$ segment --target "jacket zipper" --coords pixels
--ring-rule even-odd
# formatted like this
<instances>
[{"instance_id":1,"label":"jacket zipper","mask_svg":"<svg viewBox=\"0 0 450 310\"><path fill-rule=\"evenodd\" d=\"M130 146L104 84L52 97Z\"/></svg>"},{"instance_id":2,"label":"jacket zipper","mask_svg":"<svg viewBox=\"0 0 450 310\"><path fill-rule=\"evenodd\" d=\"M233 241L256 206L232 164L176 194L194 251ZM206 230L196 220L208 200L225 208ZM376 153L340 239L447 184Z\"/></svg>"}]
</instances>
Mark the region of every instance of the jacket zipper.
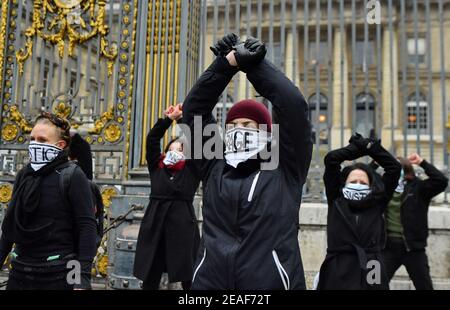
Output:
<instances>
[{"instance_id":1,"label":"jacket zipper","mask_svg":"<svg viewBox=\"0 0 450 310\"><path fill-rule=\"evenodd\" d=\"M196 277L197 273L204 262L204 261L206 257L206 249L205 247L203 257L196 269L193 276L192 283L193 283Z\"/></svg>"},{"instance_id":2,"label":"jacket zipper","mask_svg":"<svg viewBox=\"0 0 450 310\"><path fill-rule=\"evenodd\" d=\"M253 197L254 193L257 183L258 179L259 179L259 176L261 172L260 170L255 176L253 180L252 184L248 197L248 202L251 202Z\"/></svg>"},{"instance_id":3,"label":"jacket zipper","mask_svg":"<svg viewBox=\"0 0 450 310\"><path fill-rule=\"evenodd\" d=\"M279 258L275 250L273 250L272 253L273 258L276 266L277 268L285 290L289 290L290 288L290 281L288 276L285 270L281 264L279 260Z\"/></svg>"}]
</instances>

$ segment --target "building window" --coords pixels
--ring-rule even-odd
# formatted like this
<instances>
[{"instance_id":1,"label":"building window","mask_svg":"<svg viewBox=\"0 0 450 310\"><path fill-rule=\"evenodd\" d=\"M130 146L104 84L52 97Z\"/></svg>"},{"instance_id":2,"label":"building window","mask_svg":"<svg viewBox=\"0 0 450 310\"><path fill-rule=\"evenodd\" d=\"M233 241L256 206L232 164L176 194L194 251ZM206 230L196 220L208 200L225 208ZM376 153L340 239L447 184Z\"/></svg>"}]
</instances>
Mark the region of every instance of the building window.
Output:
<instances>
[{"instance_id":1,"label":"building window","mask_svg":"<svg viewBox=\"0 0 450 310\"><path fill-rule=\"evenodd\" d=\"M407 43L408 59L409 64L416 64L416 62L419 64L424 64L426 60L425 55L426 57L426 42L424 38L417 38L417 40L413 38L414 39L408 39Z\"/></svg>"},{"instance_id":2,"label":"building window","mask_svg":"<svg viewBox=\"0 0 450 310\"><path fill-rule=\"evenodd\" d=\"M407 108L407 127L409 133L416 133L417 130L422 131L426 131L428 128L428 103L425 96L423 94L419 93L417 97L415 93L408 97L408 100L406 104Z\"/></svg>"},{"instance_id":3,"label":"building window","mask_svg":"<svg viewBox=\"0 0 450 310\"><path fill-rule=\"evenodd\" d=\"M353 55L354 63L357 65L364 66L362 67L367 68L367 66L375 65L375 46L373 41L369 39L366 43L365 40L360 40L355 42L355 55Z\"/></svg>"},{"instance_id":4,"label":"building window","mask_svg":"<svg viewBox=\"0 0 450 310\"><path fill-rule=\"evenodd\" d=\"M318 45L316 41L313 41L309 43L309 60L310 64L315 65L315 64L326 65L328 64L329 60L328 42L326 41L320 41Z\"/></svg>"},{"instance_id":5,"label":"building window","mask_svg":"<svg viewBox=\"0 0 450 310\"><path fill-rule=\"evenodd\" d=\"M310 120L312 124L312 131L314 142L316 139L316 131L318 132L318 136L320 144L328 144L328 99L324 94L320 93L318 95L314 94L308 98Z\"/></svg>"},{"instance_id":6,"label":"building window","mask_svg":"<svg viewBox=\"0 0 450 310\"><path fill-rule=\"evenodd\" d=\"M367 93L361 93L356 97L355 108L355 131L361 134L366 137L369 137L372 130L374 130L375 124L375 99L371 94Z\"/></svg>"}]
</instances>

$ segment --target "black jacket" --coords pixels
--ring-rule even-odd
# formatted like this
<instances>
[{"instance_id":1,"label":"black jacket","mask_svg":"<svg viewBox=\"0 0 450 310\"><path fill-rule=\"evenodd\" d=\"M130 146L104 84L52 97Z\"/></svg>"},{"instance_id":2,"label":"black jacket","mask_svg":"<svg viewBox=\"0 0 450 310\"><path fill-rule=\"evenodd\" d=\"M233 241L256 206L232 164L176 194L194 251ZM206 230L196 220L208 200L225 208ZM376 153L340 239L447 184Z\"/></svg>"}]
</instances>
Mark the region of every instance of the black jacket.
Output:
<instances>
[{"instance_id":1,"label":"black jacket","mask_svg":"<svg viewBox=\"0 0 450 310\"><path fill-rule=\"evenodd\" d=\"M172 122L169 118L159 119L150 131L147 137L146 157L151 183L150 201L141 224L137 243L134 267L134 274L138 279L146 280L153 265L156 252L159 246L165 248L165 260L170 282L191 281L194 262L198 247L200 236L193 205L194 196L200 181L199 174L191 160L187 160L185 167L181 170L173 173L166 168L159 168L162 152L160 142Z\"/></svg>"},{"instance_id":2,"label":"black jacket","mask_svg":"<svg viewBox=\"0 0 450 310\"><path fill-rule=\"evenodd\" d=\"M420 250L425 248L427 244L428 230L428 209L432 198L445 190L448 184L448 178L434 166L423 159L421 166L428 177L425 181L416 177L411 181L406 183L401 199L401 221L407 248L410 250Z\"/></svg>"},{"instance_id":3,"label":"black jacket","mask_svg":"<svg viewBox=\"0 0 450 310\"><path fill-rule=\"evenodd\" d=\"M90 277L91 265L96 252L96 224L89 182L79 166L75 170L67 194L70 205L66 206L59 190L60 172L67 164L65 163L52 170L50 174L43 176L40 185L40 192L37 210L33 216L34 223L53 222L49 229L32 244L24 244L8 238L3 232L0 242L0 267L15 243L15 252L22 261L33 260L46 261L47 257L55 255L65 256L70 253L76 253L76 259L81 262L82 271L81 288L90 288ZM31 168L27 166L17 173L14 187L13 196L22 180L25 170ZM11 218L13 216L11 203L8 208L8 214L11 210ZM5 232L6 218L1 229Z\"/></svg>"},{"instance_id":4,"label":"black jacket","mask_svg":"<svg viewBox=\"0 0 450 310\"><path fill-rule=\"evenodd\" d=\"M326 258L321 267L318 289L388 289L388 283L380 253L383 242L383 213L388 201L390 200L397 185L401 169L401 165L379 143L375 143L365 154L352 144L340 149L329 152L325 158L325 173L323 178L325 185L328 204L327 237L328 245ZM371 183L372 191L364 200L356 202L345 199L342 193L344 182L341 175L341 163L347 160L353 160L358 158L362 155L369 155L379 163L385 170L385 174L381 179L382 183L375 191L375 184ZM368 263L372 260L380 262L381 280L380 285L369 285L366 279ZM379 180L372 175L373 182Z\"/></svg>"},{"instance_id":5,"label":"black jacket","mask_svg":"<svg viewBox=\"0 0 450 310\"><path fill-rule=\"evenodd\" d=\"M258 93L270 100L273 105L274 119L280 125L279 142L279 164L276 170L260 170L260 162L255 159L239 165L236 169L228 165L224 159L195 159L196 164L202 172L201 176L204 183L202 239L195 266L192 289L305 289L305 281L298 240L298 217L303 187L309 167L312 149L311 128L308 119L308 106L303 96L295 85L280 71L265 59L262 62L247 72L247 77ZM203 126L216 122L211 113L225 87L237 71L235 67L230 66L225 58L219 56L200 77L188 95L183 106L183 118L194 133L194 116L202 116ZM194 143L200 141L200 137L194 136ZM204 137L202 143L204 144L208 137Z\"/></svg>"}]
</instances>

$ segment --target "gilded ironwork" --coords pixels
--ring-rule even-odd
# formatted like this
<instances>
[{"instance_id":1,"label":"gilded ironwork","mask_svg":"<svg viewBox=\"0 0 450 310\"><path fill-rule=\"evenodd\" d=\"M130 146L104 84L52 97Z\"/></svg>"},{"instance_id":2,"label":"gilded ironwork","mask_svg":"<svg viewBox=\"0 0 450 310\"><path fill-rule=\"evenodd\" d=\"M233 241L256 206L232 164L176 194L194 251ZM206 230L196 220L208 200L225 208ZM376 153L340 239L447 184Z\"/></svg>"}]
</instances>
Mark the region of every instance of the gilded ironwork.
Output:
<instances>
[{"instance_id":1,"label":"gilded ironwork","mask_svg":"<svg viewBox=\"0 0 450 310\"><path fill-rule=\"evenodd\" d=\"M110 143L117 143L121 138L123 134L121 126L118 124L123 122L123 117L115 115L113 107L110 107L107 111L102 114L98 120L94 122L94 127L87 132L93 135L103 135L103 137L98 137L97 140L98 143L104 143L103 139ZM92 139L87 142L91 143Z\"/></svg>"},{"instance_id":2,"label":"gilded ironwork","mask_svg":"<svg viewBox=\"0 0 450 310\"><path fill-rule=\"evenodd\" d=\"M5 38L7 31L8 10L9 6L9 1L2 1L0 5L1 5L1 10L0 31L0 72L3 72L4 64L4 54L6 46L5 42L6 42ZM0 74L0 93L2 89L3 76L4 75Z\"/></svg>"},{"instance_id":3,"label":"gilded ironwork","mask_svg":"<svg viewBox=\"0 0 450 310\"><path fill-rule=\"evenodd\" d=\"M24 70L23 68L26 61L33 54L33 40L36 35L50 43L57 46L60 58L63 58L66 47L66 39L68 39L68 55L73 57L76 44L80 45L97 36L100 36L100 47L101 55L108 60L108 76L112 76L114 62L118 54L118 50L116 44L111 44L106 38L109 32L109 28L105 23L106 0L99 0L96 7L95 1L89 0L35 0L34 4L33 19L32 24L25 32L26 39L25 48L19 49L16 53L16 57L20 73L23 74ZM90 19L87 23L82 15L90 15Z\"/></svg>"},{"instance_id":4,"label":"gilded ironwork","mask_svg":"<svg viewBox=\"0 0 450 310\"><path fill-rule=\"evenodd\" d=\"M112 202L112 197L118 196L119 192L115 187L106 187L101 191L102 199L103 203L106 208L109 208Z\"/></svg>"},{"instance_id":5,"label":"gilded ironwork","mask_svg":"<svg viewBox=\"0 0 450 310\"><path fill-rule=\"evenodd\" d=\"M0 184L0 203L8 204L11 199L12 195L13 187L11 184L7 183L2 183L4 184Z\"/></svg>"},{"instance_id":6,"label":"gilded ironwork","mask_svg":"<svg viewBox=\"0 0 450 310\"><path fill-rule=\"evenodd\" d=\"M68 120L72 110L71 106L63 102L59 102L53 109L53 113L54 113L60 117Z\"/></svg>"},{"instance_id":7,"label":"gilded ironwork","mask_svg":"<svg viewBox=\"0 0 450 310\"><path fill-rule=\"evenodd\" d=\"M132 96L129 96L128 101L128 111L126 128L127 130L126 145L125 160L124 171L124 175L128 177L128 166L130 155L130 142L131 120L132 100ZM132 48L130 66L130 81L134 81L134 61L135 57L136 35L136 24L134 24L131 37L132 43ZM134 0L133 20L137 20L137 12L138 4L137 0ZM129 88L129 94L132 94L133 90L133 83L130 83ZM130 13L130 6L125 10L126 13ZM126 90L127 84L120 86ZM122 74L122 77L125 77L125 74ZM124 105L122 102L122 108Z\"/></svg>"},{"instance_id":8,"label":"gilded ironwork","mask_svg":"<svg viewBox=\"0 0 450 310\"><path fill-rule=\"evenodd\" d=\"M12 123L9 123L3 126L1 134L2 138L2 139L9 142L15 140L18 135L19 131L19 130L18 126Z\"/></svg>"},{"instance_id":9,"label":"gilded ironwork","mask_svg":"<svg viewBox=\"0 0 450 310\"><path fill-rule=\"evenodd\" d=\"M10 117L11 121L15 122L19 126L23 133L30 133L32 129L32 127L26 119L22 113L21 113L16 105L15 105L10 108Z\"/></svg>"}]
</instances>

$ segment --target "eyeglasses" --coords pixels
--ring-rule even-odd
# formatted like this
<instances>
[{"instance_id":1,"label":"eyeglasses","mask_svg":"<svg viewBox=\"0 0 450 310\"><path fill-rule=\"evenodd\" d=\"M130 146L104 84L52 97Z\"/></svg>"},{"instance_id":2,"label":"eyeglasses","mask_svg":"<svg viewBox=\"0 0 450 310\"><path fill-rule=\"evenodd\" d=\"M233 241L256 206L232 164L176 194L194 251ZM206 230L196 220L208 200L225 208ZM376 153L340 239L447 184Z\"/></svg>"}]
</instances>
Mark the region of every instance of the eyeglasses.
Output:
<instances>
[{"instance_id":1,"label":"eyeglasses","mask_svg":"<svg viewBox=\"0 0 450 310\"><path fill-rule=\"evenodd\" d=\"M54 114L47 112L42 112L40 116L39 116L37 120L42 119L44 118L49 120L51 122L56 126L64 130L65 131L69 129L70 127L70 125L68 121L61 118Z\"/></svg>"}]
</instances>

